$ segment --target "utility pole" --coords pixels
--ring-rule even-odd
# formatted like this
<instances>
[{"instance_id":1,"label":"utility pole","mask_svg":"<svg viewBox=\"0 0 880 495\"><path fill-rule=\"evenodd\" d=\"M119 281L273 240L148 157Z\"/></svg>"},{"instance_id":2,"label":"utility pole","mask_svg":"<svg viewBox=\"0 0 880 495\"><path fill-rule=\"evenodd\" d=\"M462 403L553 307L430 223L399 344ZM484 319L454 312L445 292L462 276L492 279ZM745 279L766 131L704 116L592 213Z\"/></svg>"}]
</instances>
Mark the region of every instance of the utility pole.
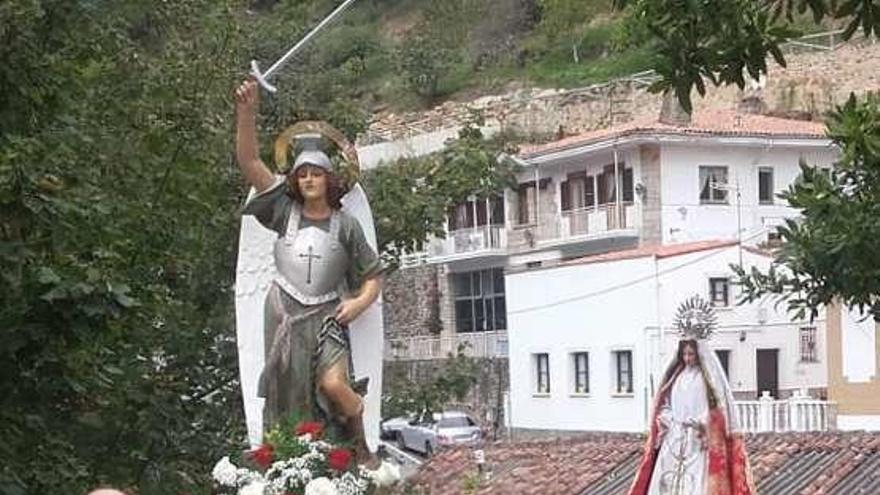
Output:
<instances>
[{"instance_id":1,"label":"utility pole","mask_svg":"<svg viewBox=\"0 0 880 495\"><path fill-rule=\"evenodd\" d=\"M741 202L741 188L737 177L735 185L723 184L716 182L710 183L710 187L715 190L721 190L734 192L736 197L737 234L739 266L743 268L742 247L742 225Z\"/></svg>"}]
</instances>

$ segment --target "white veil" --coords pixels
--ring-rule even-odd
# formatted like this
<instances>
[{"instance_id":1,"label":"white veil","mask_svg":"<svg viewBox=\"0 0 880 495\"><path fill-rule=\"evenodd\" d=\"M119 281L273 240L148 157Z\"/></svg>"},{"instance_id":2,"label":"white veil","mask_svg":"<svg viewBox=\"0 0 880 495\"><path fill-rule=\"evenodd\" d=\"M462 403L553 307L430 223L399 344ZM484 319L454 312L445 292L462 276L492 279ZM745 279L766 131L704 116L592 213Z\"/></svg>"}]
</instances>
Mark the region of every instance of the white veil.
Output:
<instances>
[{"instance_id":1,"label":"white veil","mask_svg":"<svg viewBox=\"0 0 880 495\"><path fill-rule=\"evenodd\" d=\"M711 347L707 340L696 340L699 359L705 373L706 378L715 394L718 402L718 406L725 415L728 433L739 431L740 427L733 395L725 372L716 354Z\"/></svg>"},{"instance_id":2,"label":"white veil","mask_svg":"<svg viewBox=\"0 0 880 495\"><path fill-rule=\"evenodd\" d=\"M699 360L709 386L714 393L719 408L725 416L728 434L741 430L736 412L736 408L730 385L720 361L706 339L685 338L696 343ZM663 375L664 381L661 385L661 391L669 385L668 381L676 379L672 374L678 362L678 351L672 355Z\"/></svg>"}]
</instances>

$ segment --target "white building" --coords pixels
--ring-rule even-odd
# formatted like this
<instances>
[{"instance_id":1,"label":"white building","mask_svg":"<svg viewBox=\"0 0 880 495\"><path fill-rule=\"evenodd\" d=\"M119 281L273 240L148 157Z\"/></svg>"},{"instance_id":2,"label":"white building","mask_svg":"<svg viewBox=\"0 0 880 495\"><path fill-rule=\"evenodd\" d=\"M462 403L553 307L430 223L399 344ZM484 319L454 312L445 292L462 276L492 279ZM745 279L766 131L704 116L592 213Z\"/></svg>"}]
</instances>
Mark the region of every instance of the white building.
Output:
<instances>
[{"instance_id":1,"label":"white building","mask_svg":"<svg viewBox=\"0 0 880 495\"><path fill-rule=\"evenodd\" d=\"M824 361L824 321L790 323L788 316L768 304L734 305L738 295L730 282L730 263L767 269L771 260L751 246L773 242L772 228L797 213L776 196L798 177L800 161L819 167L831 167L837 153L818 124L727 112L699 113L690 126L681 127L652 123L634 123L618 129L602 130L526 150L520 158L527 169L523 176L548 181L539 196L523 186L516 196L521 213L523 197L537 214L537 233L565 238L568 243L536 242L533 252L510 255L505 279L511 384L508 415L514 429L643 431L654 390L677 340L671 325L677 305L695 293L718 303L720 329L712 343L728 368L733 390L742 399L755 399L763 389L778 398L800 390L824 397L827 382L827 365ZM610 252L578 258L573 247L595 245L602 240L617 241Z\"/></svg>"},{"instance_id":2,"label":"white building","mask_svg":"<svg viewBox=\"0 0 880 495\"><path fill-rule=\"evenodd\" d=\"M477 357L509 357L510 384L507 417L515 428L566 430L642 430L651 394L676 337L668 329L678 304L695 293L728 301L719 311L722 327L714 342L729 368L733 389L743 398L754 398L759 389L783 397L798 389L821 397L828 385L824 360L824 321L793 323L771 306L751 305L735 308L736 294L729 282L731 262L766 267L771 260L753 247L773 243L772 228L798 213L776 197L798 177L800 162L829 169L837 155L821 124L730 112L697 113L689 126L678 126L646 121L600 130L525 149L513 159L522 165L518 187L495 198L473 198L450 211L447 238L435 240L419 259L438 268L428 276L435 277L440 334L389 339L388 359L438 359L466 340ZM589 395L578 381L589 375ZM631 382L618 392L618 380Z\"/></svg>"},{"instance_id":3,"label":"white building","mask_svg":"<svg viewBox=\"0 0 880 495\"><path fill-rule=\"evenodd\" d=\"M828 385L829 398L837 403L838 411L837 420L838 428L846 430L880 430L880 325L867 315L862 314L855 310L835 305L827 309Z\"/></svg>"},{"instance_id":4,"label":"white building","mask_svg":"<svg viewBox=\"0 0 880 495\"><path fill-rule=\"evenodd\" d=\"M736 306L736 288L730 284L730 264L738 264L741 256L743 265L766 270L772 259L752 248L741 248L737 241L706 241L673 245L657 245L592 256L563 263L551 268L522 271L507 275L508 324L511 380L509 422L518 429L643 431L652 398L679 338L672 325L676 309L685 298L698 294L714 303L720 326L710 342L727 368L733 391L740 398L755 399L759 390L766 390L776 397L804 389L819 392L827 386L823 321L791 323L787 315L768 304Z\"/></svg>"}]
</instances>

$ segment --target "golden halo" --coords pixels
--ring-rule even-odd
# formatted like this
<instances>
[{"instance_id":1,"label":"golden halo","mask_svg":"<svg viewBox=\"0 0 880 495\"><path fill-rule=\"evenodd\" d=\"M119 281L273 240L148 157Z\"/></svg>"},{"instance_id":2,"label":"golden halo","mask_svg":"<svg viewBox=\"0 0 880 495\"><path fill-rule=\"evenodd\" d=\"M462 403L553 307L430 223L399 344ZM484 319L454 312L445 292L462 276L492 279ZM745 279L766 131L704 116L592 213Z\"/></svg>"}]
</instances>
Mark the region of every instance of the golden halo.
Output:
<instances>
[{"instance_id":1,"label":"golden halo","mask_svg":"<svg viewBox=\"0 0 880 495\"><path fill-rule=\"evenodd\" d=\"M325 121L300 121L287 128L276 138L274 147L275 167L277 171L283 170L287 165L287 157L292 141L297 135L310 133L318 134L334 143L352 170L356 178L360 171L359 161L356 149L343 133Z\"/></svg>"}]
</instances>

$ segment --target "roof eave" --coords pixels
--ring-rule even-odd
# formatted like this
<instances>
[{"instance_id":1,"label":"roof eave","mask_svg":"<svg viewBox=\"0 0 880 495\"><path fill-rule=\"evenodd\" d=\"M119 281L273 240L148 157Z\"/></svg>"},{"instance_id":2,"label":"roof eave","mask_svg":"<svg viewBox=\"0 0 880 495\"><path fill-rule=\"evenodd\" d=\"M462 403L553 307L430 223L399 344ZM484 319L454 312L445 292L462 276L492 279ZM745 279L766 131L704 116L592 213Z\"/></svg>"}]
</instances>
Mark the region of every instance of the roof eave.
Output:
<instances>
[{"instance_id":1,"label":"roof eave","mask_svg":"<svg viewBox=\"0 0 880 495\"><path fill-rule=\"evenodd\" d=\"M684 143L747 146L771 146L821 149L833 147L833 143L830 138L808 135L779 135L757 134L740 136L709 134L652 131L647 133L635 131L605 137L570 145L559 149L536 152L519 156L520 160L530 165L538 165L562 161L578 156L599 152L609 149L646 144Z\"/></svg>"}]
</instances>

